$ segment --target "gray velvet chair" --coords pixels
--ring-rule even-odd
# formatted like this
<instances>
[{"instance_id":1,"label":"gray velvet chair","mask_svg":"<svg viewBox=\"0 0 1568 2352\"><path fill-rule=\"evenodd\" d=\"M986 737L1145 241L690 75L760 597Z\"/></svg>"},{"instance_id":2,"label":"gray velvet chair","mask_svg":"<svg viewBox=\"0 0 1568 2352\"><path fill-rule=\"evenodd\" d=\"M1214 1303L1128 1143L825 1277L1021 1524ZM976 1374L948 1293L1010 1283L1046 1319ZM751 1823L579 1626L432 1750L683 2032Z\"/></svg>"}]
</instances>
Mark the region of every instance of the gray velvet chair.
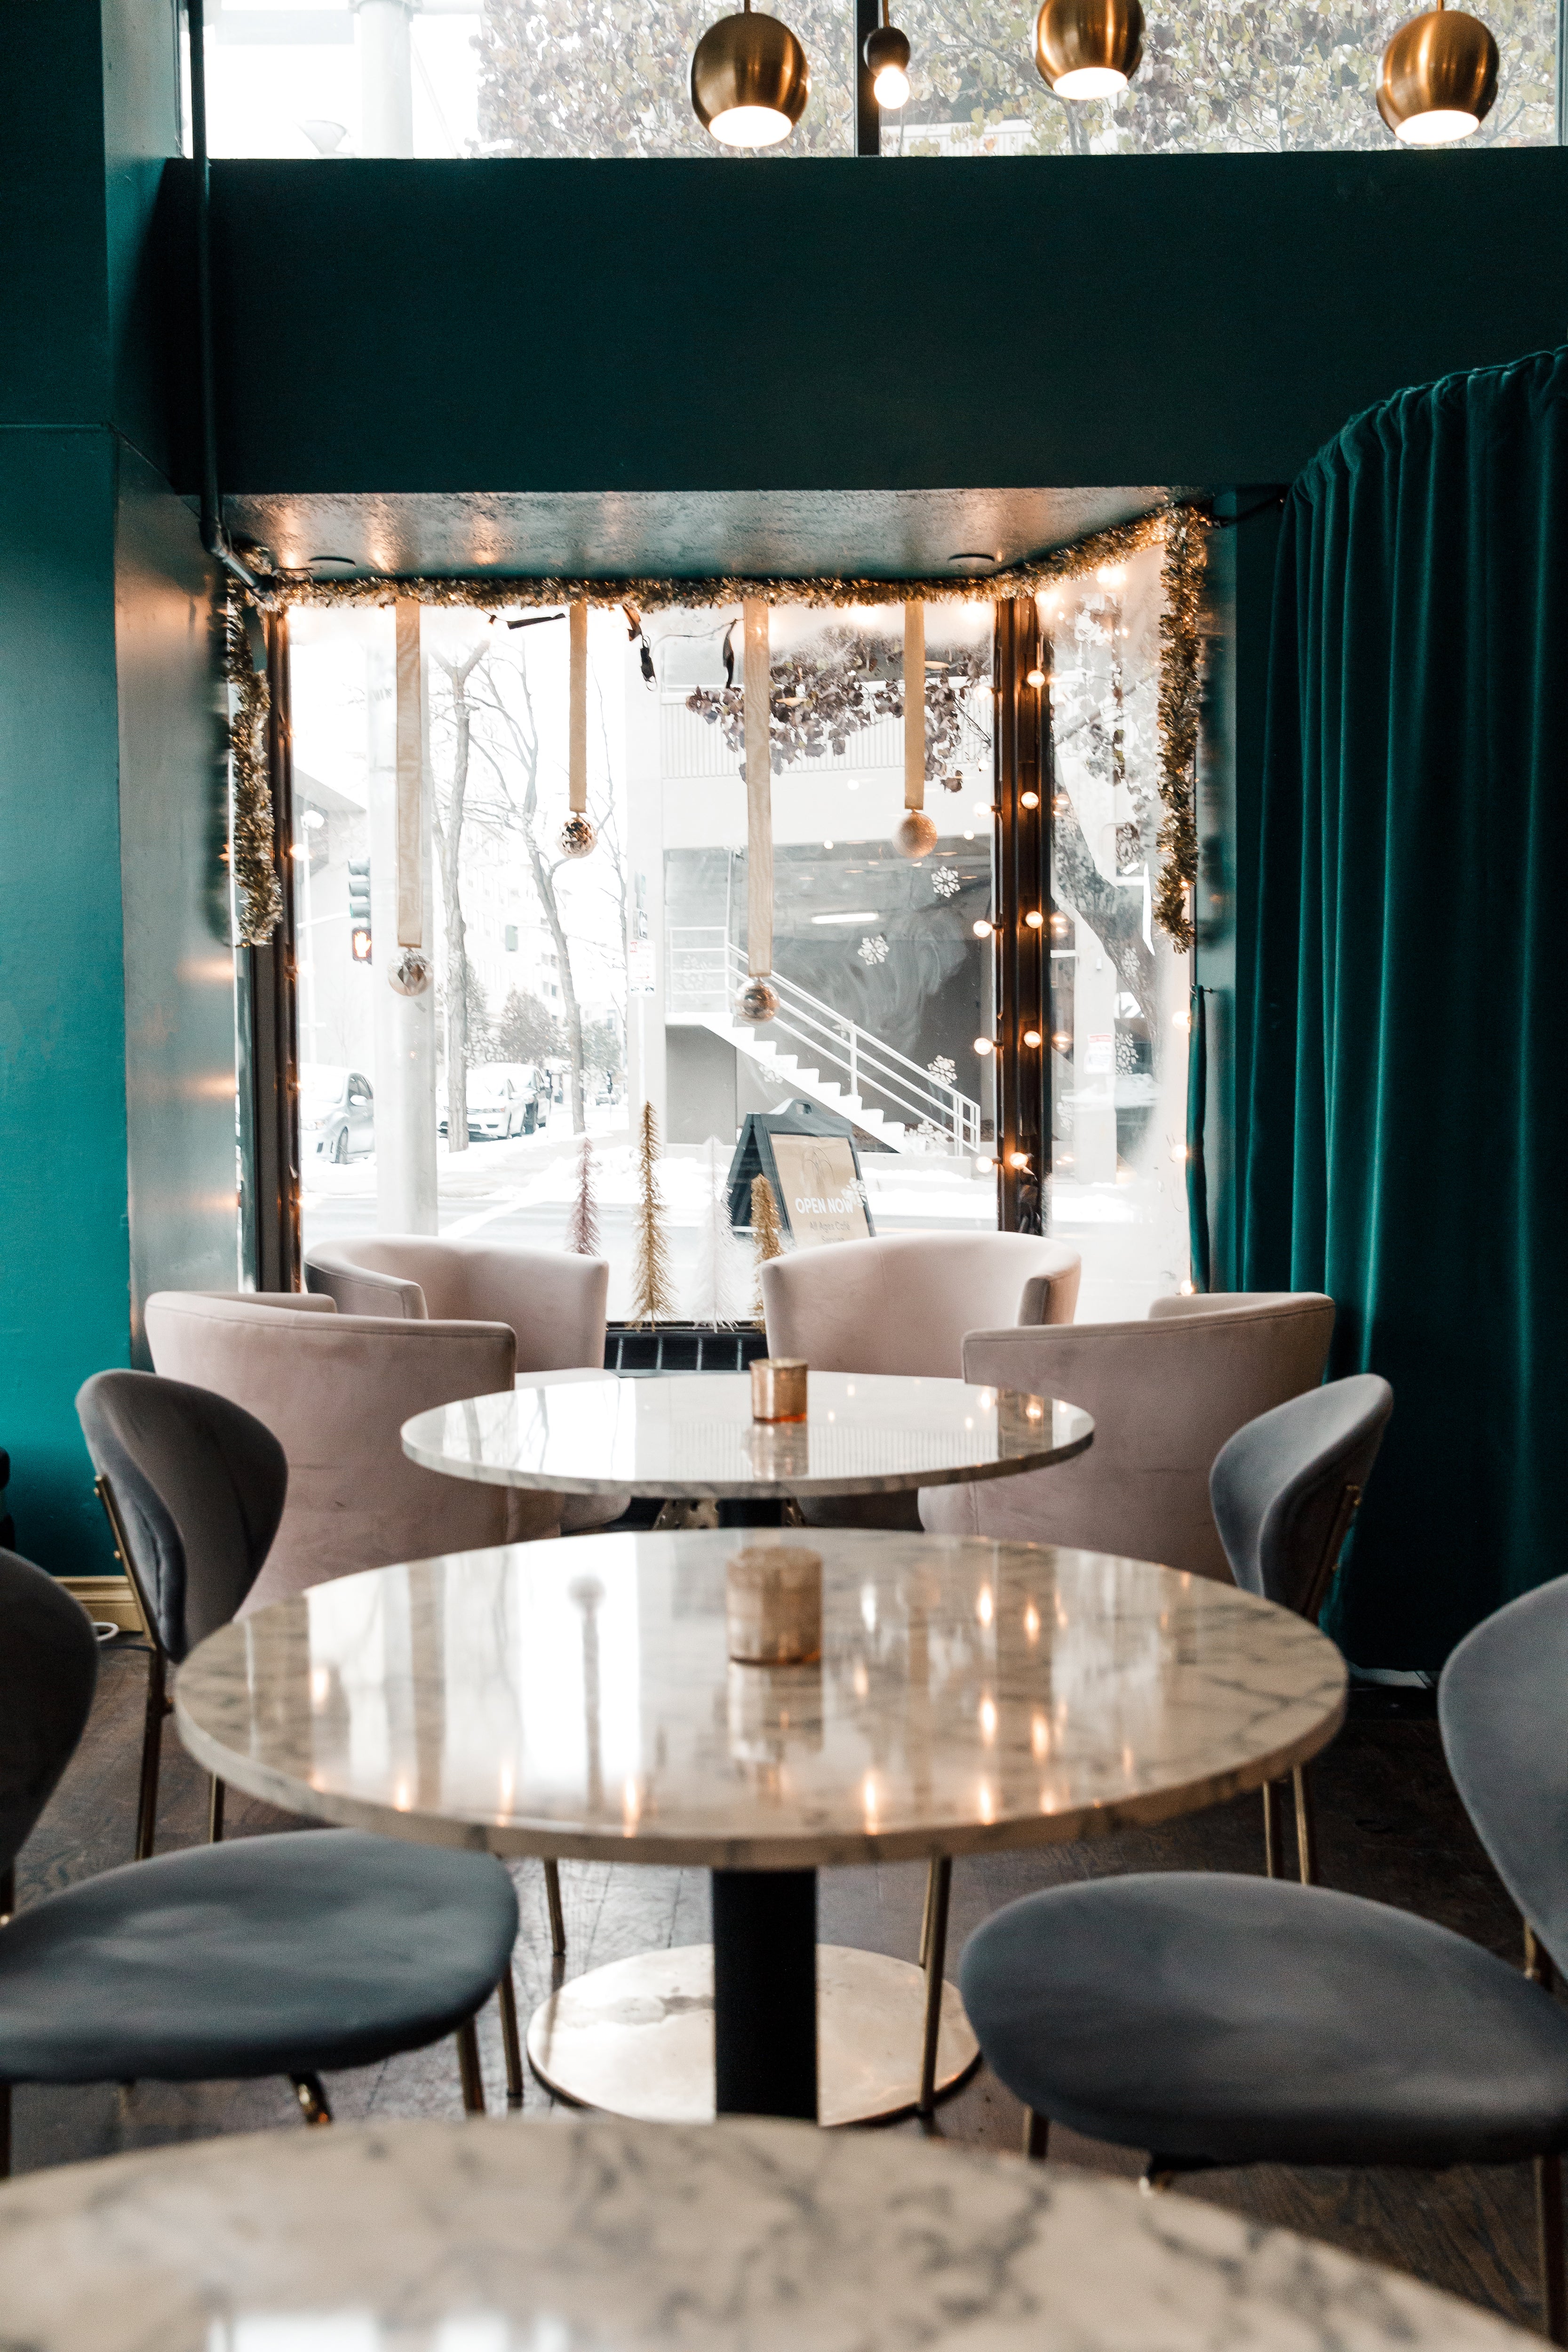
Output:
<instances>
[{"instance_id":1,"label":"gray velvet chair","mask_svg":"<svg viewBox=\"0 0 1568 2352\"><path fill-rule=\"evenodd\" d=\"M509 1874L495 1858L333 1830L248 1838L131 1864L14 1910L14 1864L67 1766L88 1720L98 1668L97 1643L86 1613L53 1578L10 1552L0 1552L0 2171L9 2171L11 2086L127 2080L197 2081L288 2076L310 2123L331 2121L321 2072L368 2065L457 2033L466 2108L484 2109L474 2016L510 1963L518 1911Z\"/></svg>"},{"instance_id":2,"label":"gray velvet chair","mask_svg":"<svg viewBox=\"0 0 1568 2352\"><path fill-rule=\"evenodd\" d=\"M154 1846L162 1725L170 1706L167 1678L199 1641L235 1617L261 1571L284 1512L289 1470L281 1444L255 1415L216 1391L139 1370L110 1370L90 1377L77 1396L78 1411L122 1565L140 1601L151 1649L134 1857L144 1861ZM521 2105L523 2093L521 2052L510 1958L498 1981L510 2104ZM209 1842L223 1835L223 1783L215 1775L210 1784ZM548 1886L552 1929L562 1916L558 1882Z\"/></svg>"},{"instance_id":3,"label":"gray velvet chair","mask_svg":"<svg viewBox=\"0 0 1568 2352\"><path fill-rule=\"evenodd\" d=\"M1376 1375L1361 1374L1310 1390L1249 1422L1219 1451L1210 1474L1209 1491L1215 1521L1237 1584L1316 1623L1377 1455L1394 1401L1391 1386ZM1307 1767L1296 1767L1292 1775L1300 1876L1304 1884L1317 1878L1315 1827ZM1282 1852L1279 1782L1263 1788L1267 1874L1279 1875Z\"/></svg>"},{"instance_id":4,"label":"gray velvet chair","mask_svg":"<svg viewBox=\"0 0 1568 2352\"><path fill-rule=\"evenodd\" d=\"M959 1971L963 1998L988 2063L1026 2106L1026 2151L1043 2157L1051 2119L1094 2137L1145 2150L1153 2186L1186 2170L1254 2164L1424 2167L1536 2161L1546 2334L1568 2342L1561 2158L1568 2145L1568 2018L1549 1995L1553 1956L1568 1944L1568 1578L1511 1602L1471 1633L1448 1660L1438 1692L1444 1749L1479 1835L1527 1923L1527 1974L1461 1937L1394 1907L1314 1886L1229 1874L1157 1873L1059 1887L1008 1906L972 1937Z\"/></svg>"}]
</instances>

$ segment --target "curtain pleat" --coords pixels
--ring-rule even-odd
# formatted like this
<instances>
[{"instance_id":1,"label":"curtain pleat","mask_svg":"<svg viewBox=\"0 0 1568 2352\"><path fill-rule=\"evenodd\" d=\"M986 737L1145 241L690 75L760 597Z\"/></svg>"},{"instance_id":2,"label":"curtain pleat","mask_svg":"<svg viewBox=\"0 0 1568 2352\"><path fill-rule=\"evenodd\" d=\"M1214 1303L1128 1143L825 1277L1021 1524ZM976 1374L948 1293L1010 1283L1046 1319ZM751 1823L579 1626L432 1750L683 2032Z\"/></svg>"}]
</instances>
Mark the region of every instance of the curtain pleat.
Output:
<instances>
[{"instance_id":1,"label":"curtain pleat","mask_svg":"<svg viewBox=\"0 0 1568 2352\"><path fill-rule=\"evenodd\" d=\"M1394 1385L1394 1417L1325 1622L1357 1664L1435 1670L1468 1628L1513 1595L1568 1570L1559 1488L1568 1442L1568 1054L1562 1007L1568 868L1568 351L1405 393L1357 418L1301 473L1287 501L1276 579L1258 865L1249 879L1256 951L1249 1066L1238 1074L1246 1141L1240 1210L1243 1287L1324 1287L1339 1306L1331 1374L1376 1370Z\"/></svg>"}]
</instances>

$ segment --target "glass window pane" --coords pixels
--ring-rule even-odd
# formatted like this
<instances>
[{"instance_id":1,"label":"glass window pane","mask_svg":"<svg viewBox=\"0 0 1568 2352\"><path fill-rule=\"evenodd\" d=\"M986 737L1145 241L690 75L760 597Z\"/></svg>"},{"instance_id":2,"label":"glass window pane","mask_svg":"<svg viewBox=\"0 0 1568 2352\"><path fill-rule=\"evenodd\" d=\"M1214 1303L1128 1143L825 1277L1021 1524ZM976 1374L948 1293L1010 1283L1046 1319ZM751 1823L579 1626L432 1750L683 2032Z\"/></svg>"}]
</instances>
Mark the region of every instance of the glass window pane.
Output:
<instances>
[{"instance_id":1,"label":"glass window pane","mask_svg":"<svg viewBox=\"0 0 1568 2352\"><path fill-rule=\"evenodd\" d=\"M1006 0L999 8L973 0L899 0L898 20L911 42L911 100L900 116L883 116L883 153L966 155L1059 153L1252 152L1378 148L1394 143L1376 110L1374 87L1388 37L1415 11L1412 0L1343 0L1337 7L1256 5L1253 0L1196 0L1180 6L1145 0L1148 23L1142 65L1128 91L1114 102L1059 100L1043 83L1033 62L1034 6ZM1552 0L1489 0L1479 12L1497 38L1501 58L1498 100L1473 144L1544 144L1555 141L1556 10Z\"/></svg>"}]
</instances>

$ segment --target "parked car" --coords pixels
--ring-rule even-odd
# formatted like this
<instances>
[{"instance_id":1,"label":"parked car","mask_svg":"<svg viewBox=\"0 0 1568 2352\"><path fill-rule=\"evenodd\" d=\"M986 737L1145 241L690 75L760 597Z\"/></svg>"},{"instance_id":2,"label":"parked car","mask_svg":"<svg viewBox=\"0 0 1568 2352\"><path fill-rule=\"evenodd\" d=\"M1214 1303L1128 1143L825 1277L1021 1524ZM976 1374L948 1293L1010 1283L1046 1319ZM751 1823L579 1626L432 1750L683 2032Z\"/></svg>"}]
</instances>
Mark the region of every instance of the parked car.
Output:
<instances>
[{"instance_id":1,"label":"parked car","mask_svg":"<svg viewBox=\"0 0 1568 2352\"><path fill-rule=\"evenodd\" d=\"M340 1164L374 1150L374 1089L363 1075L342 1066L305 1063L300 1069L300 1108L302 1152L307 1156Z\"/></svg>"},{"instance_id":2,"label":"parked car","mask_svg":"<svg viewBox=\"0 0 1568 2352\"><path fill-rule=\"evenodd\" d=\"M486 1066L468 1071L467 1085L468 1131L470 1141L489 1139L504 1140L516 1134L531 1134L536 1123L537 1102L503 1066ZM448 1117L443 1110L438 1122L439 1133L447 1134Z\"/></svg>"},{"instance_id":3,"label":"parked car","mask_svg":"<svg viewBox=\"0 0 1568 2352\"><path fill-rule=\"evenodd\" d=\"M521 1133L531 1134L546 1114L541 1103L545 1090L542 1086L539 1073L531 1064L499 1062L483 1066L479 1075L500 1073L510 1077L526 1113Z\"/></svg>"}]
</instances>

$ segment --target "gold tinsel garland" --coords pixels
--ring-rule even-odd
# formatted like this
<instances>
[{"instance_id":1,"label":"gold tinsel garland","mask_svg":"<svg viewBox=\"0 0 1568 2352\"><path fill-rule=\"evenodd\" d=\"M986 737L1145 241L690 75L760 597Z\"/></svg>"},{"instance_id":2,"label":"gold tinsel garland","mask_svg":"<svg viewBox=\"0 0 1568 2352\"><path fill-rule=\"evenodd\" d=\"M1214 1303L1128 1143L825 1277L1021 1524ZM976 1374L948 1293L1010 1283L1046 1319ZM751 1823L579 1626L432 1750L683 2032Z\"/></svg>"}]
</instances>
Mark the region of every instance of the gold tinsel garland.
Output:
<instances>
[{"instance_id":1,"label":"gold tinsel garland","mask_svg":"<svg viewBox=\"0 0 1568 2352\"><path fill-rule=\"evenodd\" d=\"M1120 564L1156 544L1163 548L1158 700L1161 754L1160 794L1167 811L1157 840L1165 858L1154 901L1154 918L1181 951L1193 942L1189 894L1197 865L1194 768L1198 722L1201 650L1199 618L1208 514L1203 507L1183 501L1089 534L1037 558L970 580L856 577L678 579L480 576L317 579L296 573L276 573L253 601L265 612L295 607L380 606L405 598L436 607L464 607L490 612L584 602L603 608L623 608L635 618L647 611L730 607L756 597L770 605L855 606L1025 596L1105 566ZM236 855L239 856L240 755L237 745L244 702L236 726ZM268 878L276 905L269 800L265 803Z\"/></svg>"},{"instance_id":2,"label":"gold tinsel garland","mask_svg":"<svg viewBox=\"0 0 1568 2352\"><path fill-rule=\"evenodd\" d=\"M1158 716L1161 748L1160 793L1166 811L1156 841L1164 856L1153 902L1153 918L1182 953L1193 947L1192 891L1199 867L1195 807L1195 763L1200 714L1201 610L1207 518L1187 509L1173 512L1167 527L1162 572Z\"/></svg>"},{"instance_id":3,"label":"gold tinsel garland","mask_svg":"<svg viewBox=\"0 0 1568 2352\"><path fill-rule=\"evenodd\" d=\"M237 898L240 945L261 945L269 940L283 916L281 886L278 869L272 794L265 736L270 698L266 676L255 668L244 617L233 602L225 613L224 671L234 699L227 727L232 772L231 866Z\"/></svg>"}]
</instances>

